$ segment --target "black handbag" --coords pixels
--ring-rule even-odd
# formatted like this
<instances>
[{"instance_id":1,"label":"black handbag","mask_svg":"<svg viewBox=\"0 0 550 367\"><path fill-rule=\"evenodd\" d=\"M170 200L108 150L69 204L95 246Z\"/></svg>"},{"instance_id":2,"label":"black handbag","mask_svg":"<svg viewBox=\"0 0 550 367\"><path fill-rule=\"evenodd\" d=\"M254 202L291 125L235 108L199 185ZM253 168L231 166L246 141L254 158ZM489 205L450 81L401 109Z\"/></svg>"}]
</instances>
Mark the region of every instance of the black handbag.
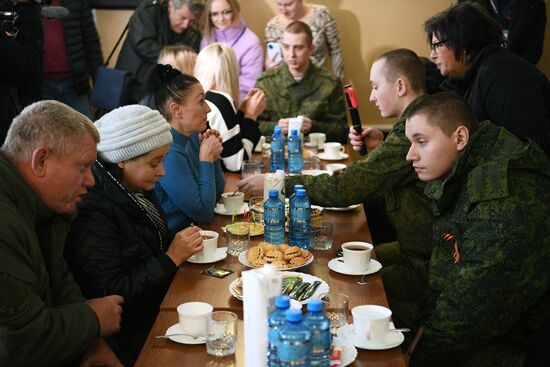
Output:
<instances>
[{"instance_id":1,"label":"black handbag","mask_svg":"<svg viewBox=\"0 0 550 367\"><path fill-rule=\"evenodd\" d=\"M124 104L127 99L128 101L128 86L131 79L130 73L124 70L114 68L110 68L107 66L114 53L127 31L129 25L127 24L111 52L104 65L99 67L95 81L91 99L91 104L96 107L107 112L112 110Z\"/></svg>"}]
</instances>

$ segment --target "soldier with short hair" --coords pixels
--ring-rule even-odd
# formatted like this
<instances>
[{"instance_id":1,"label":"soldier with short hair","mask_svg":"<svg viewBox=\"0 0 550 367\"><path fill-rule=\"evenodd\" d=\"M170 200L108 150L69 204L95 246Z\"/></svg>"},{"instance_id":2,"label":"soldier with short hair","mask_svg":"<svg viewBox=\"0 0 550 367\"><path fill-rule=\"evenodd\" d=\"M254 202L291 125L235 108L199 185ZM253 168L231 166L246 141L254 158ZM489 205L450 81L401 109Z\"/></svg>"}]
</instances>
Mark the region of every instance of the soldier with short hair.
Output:
<instances>
[{"instance_id":1,"label":"soldier with short hair","mask_svg":"<svg viewBox=\"0 0 550 367\"><path fill-rule=\"evenodd\" d=\"M550 162L539 147L531 141L523 142L507 130L488 121L478 122L473 110L461 97L447 93L440 93L426 98L410 111L406 124L406 135L412 144L407 155L420 179L427 182L425 192L432 202L434 219L433 246L430 263L429 284L417 338L418 342L412 350L410 367L437 366L502 366L519 367L524 365L527 350L542 322L550 313L550 195Z\"/></svg>"}]
</instances>

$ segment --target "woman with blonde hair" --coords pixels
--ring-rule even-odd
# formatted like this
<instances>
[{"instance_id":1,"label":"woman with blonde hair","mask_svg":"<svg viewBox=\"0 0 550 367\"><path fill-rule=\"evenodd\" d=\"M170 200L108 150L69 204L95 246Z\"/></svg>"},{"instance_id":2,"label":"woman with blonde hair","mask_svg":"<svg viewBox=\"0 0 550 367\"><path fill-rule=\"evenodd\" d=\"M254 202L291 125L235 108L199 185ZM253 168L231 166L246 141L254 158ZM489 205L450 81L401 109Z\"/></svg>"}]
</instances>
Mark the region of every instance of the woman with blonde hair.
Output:
<instances>
[{"instance_id":1,"label":"woman with blonde hair","mask_svg":"<svg viewBox=\"0 0 550 367\"><path fill-rule=\"evenodd\" d=\"M205 6L205 11L203 11L201 20L203 37L200 44L201 50L211 43L222 43L227 45L232 48L235 52L238 68L240 97L241 101L253 87L257 79L263 70L264 56L264 51L259 39L253 31L248 28L240 15L240 7L237 0L207 0Z\"/></svg>"},{"instance_id":2,"label":"woman with blonde hair","mask_svg":"<svg viewBox=\"0 0 550 367\"><path fill-rule=\"evenodd\" d=\"M244 99L237 112L236 106L239 102L238 75L238 69L236 57L232 48L224 44L218 43L213 43L204 48L198 55L195 67L195 76L206 90L205 99L210 108L207 119L211 128L219 131L222 138L223 149L221 157L224 168L230 171L240 171L243 160L249 159L252 155L253 150L261 136L256 120L266 107L267 101L263 91L253 88Z\"/></svg>"},{"instance_id":3,"label":"woman with blonde hair","mask_svg":"<svg viewBox=\"0 0 550 367\"><path fill-rule=\"evenodd\" d=\"M183 73L188 75L192 75L197 56L197 53L190 47L182 44L180 45L173 45L165 46L161 51L158 58L158 64L168 64Z\"/></svg>"}]
</instances>

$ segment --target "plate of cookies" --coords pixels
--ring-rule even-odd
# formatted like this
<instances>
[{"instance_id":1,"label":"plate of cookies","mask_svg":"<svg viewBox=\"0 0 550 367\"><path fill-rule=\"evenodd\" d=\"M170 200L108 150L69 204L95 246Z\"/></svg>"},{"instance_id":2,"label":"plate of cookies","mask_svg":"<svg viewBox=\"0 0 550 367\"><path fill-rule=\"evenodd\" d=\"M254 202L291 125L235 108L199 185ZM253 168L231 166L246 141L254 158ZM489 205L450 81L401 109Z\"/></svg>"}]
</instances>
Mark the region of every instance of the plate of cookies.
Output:
<instances>
[{"instance_id":1,"label":"plate of cookies","mask_svg":"<svg viewBox=\"0 0 550 367\"><path fill-rule=\"evenodd\" d=\"M296 246L290 246L287 244L270 244L266 242L261 242L258 246L254 246L250 248L245 252L240 253L238 257L239 261L245 266L255 268L260 268L264 265L269 263L277 267L278 270L291 270L300 268L309 264L313 261L313 255L307 250L303 250Z\"/></svg>"}]
</instances>

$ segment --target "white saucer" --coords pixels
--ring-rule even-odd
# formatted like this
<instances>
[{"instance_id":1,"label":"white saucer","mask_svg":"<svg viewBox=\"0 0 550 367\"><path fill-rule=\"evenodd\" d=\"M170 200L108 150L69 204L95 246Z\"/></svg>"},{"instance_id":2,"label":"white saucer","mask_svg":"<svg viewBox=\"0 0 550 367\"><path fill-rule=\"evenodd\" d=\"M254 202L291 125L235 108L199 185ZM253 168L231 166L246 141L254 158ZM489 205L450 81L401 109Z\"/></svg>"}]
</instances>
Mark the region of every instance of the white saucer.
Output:
<instances>
[{"instance_id":1,"label":"white saucer","mask_svg":"<svg viewBox=\"0 0 550 367\"><path fill-rule=\"evenodd\" d=\"M317 154L317 157L323 160L333 161L337 161L346 159L350 156L346 153L341 152L337 157L328 157L325 152L323 152Z\"/></svg>"},{"instance_id":2,"label":"white saucer","mask_svg":"<svg viewBox=\"0 0 550 367\"><path fill-rule=\"evenodd\" d=\"M173 336L169 337L169 339L175 342L182 344L189 344L193 345L198 344L204 344L205 342L205 337L193 338L189 336L181 335L176 335L178 336ZM181 333L181 329L179 323L177 323L168 328L165 335L176 334Z\"/></svg>"},{"instance_id":3,"label":"white saucer","mask_svg":"<svg viewBox=\"0 0 550 367\"><path fill-rule=\"evenodd\" d=\"M222 204L224 203L217 203L215 209L214 207L214 212L221 215L233 215L233 213L226 210L224 205ZM240 210L241 211L235 212L235 215L243 215L245 210L248 211L249 209L249 207L247 203L246 204L245 202Z\"/></svg>"},{"instance_id":4,"label":"white saucer","mask_svg":"<svg viewBox=\"0 0 550 367\"><path fill-rule=\"evenodd\" d=\"M351 342L344 338L338 337L333 337L332 342L332 346L340 347L342 349L341 358L341 367L347 366L353 362L357 357L358 352L354 345Z\"/></svg>"},{"instance_id":5,"label":"white saucer","mask_svg":"<svg viewBox=\"0 0 550 367\"><path fill-rule=\"evenodd\" d=\"M348 211L353 210L360 206L360 204L356 204L345 207L324 207L324 209L332 211Z\"/></svg>"},{"instance_id":6,"label":"white saucer","mask_svg":"<svg viewBox=\"0 0 550 367\"><path fill-rule=\"evenodd\" d=\"M304 175L317 176L323 174L330 174L329 172L325 170L316 169L312 169L310 170L302 170L302 173L300 174Z\"/></svg>"},{"instance_id":7,"label":"white saucer","mask_svg":"<svg viewBox=\"0 0 550 367\"><path fill-rule=\"evenodd\" d=\"M197 259L195 255L191 256L187 261L191 263L202 264L207 264L216 262L225 259L227 256L227 247L220 247L222 248L217 248L213 258L205 259Z\"/></svg>"},{"instance_id":8,"label":"white saucer","mask_svg":"<svg viewBox=\"0 0 550 367\"><path fill-rule=\"evenodd\" d=\"M381 263L374 259L371 259L369 265L367 269L362 271L351 271L346 268L344 263L340 261L341 257L338 257L333 259L328 262L328 267L335 272L347 275L366 275L375 273L379 271L382 267Z\"/></svg>"},{"instance_id":9,"label":"white saucer","mask_svg":"<svg viewBox=\"0 0 550 367\"><path fill-rule=\"evenodd\" d=\"M402 332L398 331L390 331L384 341L370 341L367 339L363 340L359 340L355 334L353 324L349 324L342 327L338 330L338 336L346 339L352 343L356 347L361 349L376 350L383 350L393 348L402 344L404 340L404 336ZM390 323L390 330L395 329L393 323Z\"/></svg>"}]
</instances>

